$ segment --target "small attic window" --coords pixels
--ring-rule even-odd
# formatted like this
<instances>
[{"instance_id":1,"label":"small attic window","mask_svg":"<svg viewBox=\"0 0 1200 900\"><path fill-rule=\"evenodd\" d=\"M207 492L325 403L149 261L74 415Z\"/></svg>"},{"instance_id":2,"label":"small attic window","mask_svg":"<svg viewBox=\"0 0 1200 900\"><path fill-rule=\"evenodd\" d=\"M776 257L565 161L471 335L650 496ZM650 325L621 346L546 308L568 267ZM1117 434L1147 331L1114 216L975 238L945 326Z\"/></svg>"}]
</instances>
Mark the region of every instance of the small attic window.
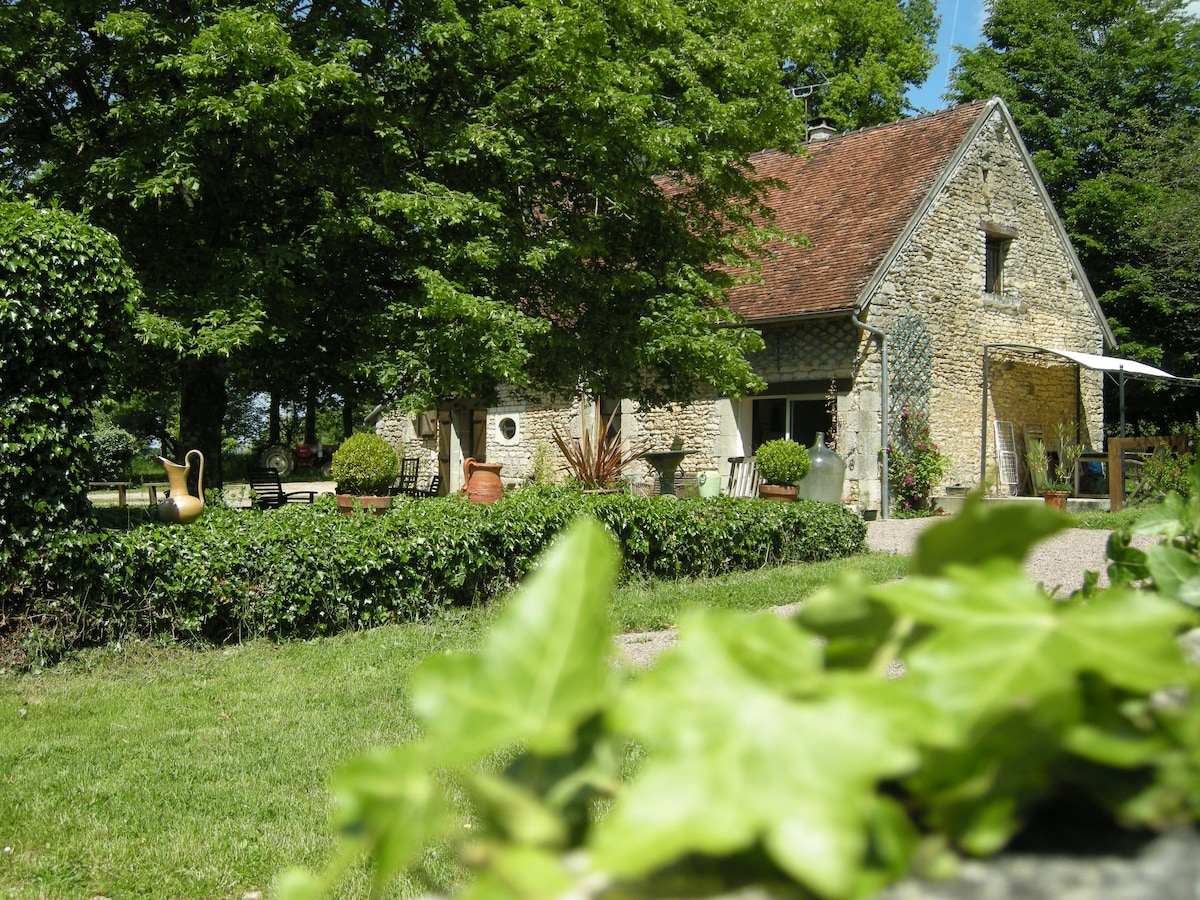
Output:
<instances>
[{"instance_id":1,"label":"small attic window","mask_svg":"<svg viewBox=\"0 0 1200 900\"><path fill-rule=\"evenodd\" d=\"M1012 237L989 233L985 235L985 292L998 295L1004 293L1004 266L1012 241Z\"/></svg>"}]
</instances>

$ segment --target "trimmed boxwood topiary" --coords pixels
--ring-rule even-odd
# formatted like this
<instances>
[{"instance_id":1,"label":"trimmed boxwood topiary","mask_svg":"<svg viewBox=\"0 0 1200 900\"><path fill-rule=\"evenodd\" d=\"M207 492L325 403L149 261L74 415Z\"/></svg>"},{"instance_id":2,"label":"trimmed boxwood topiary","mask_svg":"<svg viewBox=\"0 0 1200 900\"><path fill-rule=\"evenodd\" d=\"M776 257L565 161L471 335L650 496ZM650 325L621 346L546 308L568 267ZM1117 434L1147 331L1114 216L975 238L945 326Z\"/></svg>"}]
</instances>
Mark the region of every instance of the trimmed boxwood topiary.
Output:
<instances>
[{"instance_id":1,"label":"trimmed boxwood topiary","mask_svg":"<svg viewBox=\"0 0 1200 900\"><path fill-rule=\"evenodd\" d=\"M780 485L794 485L807 475L811 466L811 460L807 448L793 441L785 439L776 439L764 443L755 451L755 460L757 469L764 482L769 484Z\"/></svg>"},{"instance_id":2,"label":"trimmed boxwood topiary","mask_svg":"<svg viewBox=\"0 0 1200 900\"><path fill-rule=\"evenodd\" d=\"M357 495L381 495L386 494L396 478L399 468L399 460L394 449L386 440L374 433L357 433L346 439L334 453L331 465L331 473L336 482L338 493Z\"/></svg>"}]
</instances>

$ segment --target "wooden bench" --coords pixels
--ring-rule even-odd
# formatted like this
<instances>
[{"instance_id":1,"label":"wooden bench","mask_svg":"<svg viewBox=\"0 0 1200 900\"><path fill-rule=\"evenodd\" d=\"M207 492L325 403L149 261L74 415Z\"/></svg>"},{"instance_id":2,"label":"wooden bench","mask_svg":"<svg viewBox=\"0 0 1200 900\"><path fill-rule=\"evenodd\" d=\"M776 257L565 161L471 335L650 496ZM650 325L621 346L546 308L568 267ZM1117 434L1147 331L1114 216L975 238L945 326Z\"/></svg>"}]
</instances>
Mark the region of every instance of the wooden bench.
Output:
<instances>
[{"instance_id":1,"label":"wooden bench","mask_svg":"<svg viewBox=\"0 0 1200 900\"><path fill-rule=\"evenodd\" d=\"M278 470L264 467L256 467L247 469L247 478L252 497L252 506L261 509L277 509L290 502L312 503L317 491L304 491L284 492Z\"/></svg>"},{"instance_id":2,"label":"wooden bench","mask_svg":"<svg viewBox=\"0 0 1200 900\"><path fill-rule=\"evenodd\" d=\"M120 482L98 481L93 482L89 482L89 490L116 490L118 497L118 507L124 508L127 504L127 492L132 483L125 481Z\"/></svg>"},{"instance_id":3,"label":"wooden bench","mask_svg":"<svg viewBox=\"0 0 1200 900\"><path fill-rule=\"evenodd\" d=\"M156 507L159 501L158 493L161 489L164 498L169 497L170 482L146 482L142 485L147 489L149 498L149 506Z\"/></svg>"}]
</instances>

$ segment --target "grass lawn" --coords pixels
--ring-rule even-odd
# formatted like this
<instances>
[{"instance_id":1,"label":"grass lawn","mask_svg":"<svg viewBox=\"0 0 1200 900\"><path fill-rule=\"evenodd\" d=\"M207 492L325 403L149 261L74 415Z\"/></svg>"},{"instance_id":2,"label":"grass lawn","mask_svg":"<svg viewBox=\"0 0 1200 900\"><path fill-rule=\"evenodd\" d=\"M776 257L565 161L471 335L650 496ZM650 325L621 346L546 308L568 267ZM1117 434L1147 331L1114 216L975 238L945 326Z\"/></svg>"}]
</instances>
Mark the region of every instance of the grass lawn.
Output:
<instances>
[{"instance_id":1,"label":"grass lawn","mask_svg":"<svg viewBox=\"0 0 1200 900\"><path fill-rule=\"evenodd\" d=\"M291 864L321 869L333 850L328 779L341 763L371 747L403 742L416 732L404 698L410 672L425 655L473 647L495 613L494 608L451 612L436 620L289 644L263 642L201 651L140 644L85 653L54 669L27 675L0 674L0 895L11 898L239 898L252 891L268 892L273 876ZM903 576L905 559L870 553L853 559L683 583L634 584L621 589L614 601L614 623L622 631L664 628L692 605L758 609L799 600L841 571L856 569L875 582ZM361 876L347 885L343 896L367 896L367 880Z\"/></svg>"},{"instance_id":2,"label":"grass lawn","mask_svg":"<svg viewBox=\"0 0 1200 900\"><path fill-rule=\"evenodd\" d=\"M1090 510L1085 512L1071 513L1076 521L1076 527L1089 529L1110 530L1115 530L1133 525L1150 507L1146 505L1128 505L1115 512L1104 510Z\"/></svg>"}]
</instances>

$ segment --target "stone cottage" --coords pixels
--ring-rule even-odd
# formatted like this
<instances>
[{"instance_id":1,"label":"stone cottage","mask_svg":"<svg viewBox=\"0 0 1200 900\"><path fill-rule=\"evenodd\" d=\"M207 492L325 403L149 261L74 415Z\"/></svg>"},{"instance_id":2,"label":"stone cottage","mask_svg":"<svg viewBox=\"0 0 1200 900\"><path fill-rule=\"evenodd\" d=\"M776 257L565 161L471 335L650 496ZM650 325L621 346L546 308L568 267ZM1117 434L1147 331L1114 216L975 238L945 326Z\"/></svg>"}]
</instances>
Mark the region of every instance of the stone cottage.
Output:
<instances>
[{"instance_id":1,"label":"stone cottage","mask_svg":"<svg viewBox=\"0 0 1200 900\"><path fill-rule=\"evenodd\" d=\"M896 425L903 409L927 413L932 437L952 460L948 483L974 484L979 478L983 437L999 422L1014 423L1016 435L1077 423L1083 444L1102 442L1102 374L1063 364L1060 358L1014 351L992 354L986 408L981 411L984 346L1017 345L1099 354L1116 343L1007 107L997 98L841 135L813 133L802 153L763 152L750 159L756 174L782 183L769 197L778 227L807 237L804 247L780 243L763 266L761 281L734 289L729 304L762 333L766 348L750 361L769 386L762 394L736 401L714 396L663 409L643 409L622 398L601 398L601 413L617 410L622 437L633 447L690 449L684 470L728 474L731 458L749 455L764 440L785 436L811 446L818 431L832 435L848 469L843 496L867 510L881 507L880 447L897 439ZM577 435L590 410L577 404L540 406L504 401L489 409L443 409L416 420L396 417L379 422L380 433L439 468L450 491L461 485L461 460L468 456L503 464L502 477L511 484L560 463L551 428ZM650 466L638 463L629 476L653 484Z\"/></svg>"}]
</instances>

